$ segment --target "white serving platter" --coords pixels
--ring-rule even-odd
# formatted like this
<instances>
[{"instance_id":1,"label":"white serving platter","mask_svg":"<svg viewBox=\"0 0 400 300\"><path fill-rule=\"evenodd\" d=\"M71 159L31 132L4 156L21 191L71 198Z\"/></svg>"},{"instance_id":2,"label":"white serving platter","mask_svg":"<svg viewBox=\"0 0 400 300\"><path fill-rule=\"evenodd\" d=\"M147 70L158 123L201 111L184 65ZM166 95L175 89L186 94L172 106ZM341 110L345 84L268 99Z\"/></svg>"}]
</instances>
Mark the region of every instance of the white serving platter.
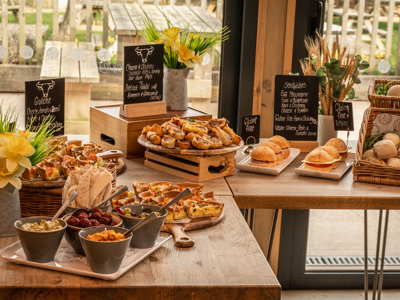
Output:
<instances>
[{"instance_id":1,"label":"white serving platter","mask_svg":"<svg viewBox=\"0 0 400 300\"><path fill-rule=\"evenodd\" d=\"M355 154L356 153L348 153L348 156L345 161L339 162L337 168L333 169L331 173L317 171L305 170L304 167L304 163L299 167L294 170L299 175L312 177L323 178L333 180L339 180L349 169L352 165L354 160Z\"/></svg>"},{"instance_id":2,"label":"white serving platter","mask_svg":"<svg viewBox=\"0 0 400 300\"><path fill-rule=\"evenodd\" d=\"M242 171L252 172L265 174L272 175L277 175L291 163L300 153L300 149L296 148L289 148L290 150L290 155L274 168L268 168L249 165L250 159L251 161L251 156L249 155L241 161L235 165L236 168L241 170Z\"/></svg>"},{"instance_id":3,"label":"white serving platter","mask_svg":"<svg viewBox=\"0 0 400 300\"><path fill-rule=\"evenodd\" d=\"M158 238L154 247L145 249L136 249L129 247L118 272L110 274L104 274L96 273L91 270L86 258L86 257L76 254L64 238L62 240L53 262L43 263L32 262L27 260L25 254L19 241L9 246L1 251L0 254L4 259L15 263L62 272L97 278L108 280L116 280L134 266L140 262L159 248L172 237L172 235L167 237L158 237Z\"/></svg>"}]
</instances>

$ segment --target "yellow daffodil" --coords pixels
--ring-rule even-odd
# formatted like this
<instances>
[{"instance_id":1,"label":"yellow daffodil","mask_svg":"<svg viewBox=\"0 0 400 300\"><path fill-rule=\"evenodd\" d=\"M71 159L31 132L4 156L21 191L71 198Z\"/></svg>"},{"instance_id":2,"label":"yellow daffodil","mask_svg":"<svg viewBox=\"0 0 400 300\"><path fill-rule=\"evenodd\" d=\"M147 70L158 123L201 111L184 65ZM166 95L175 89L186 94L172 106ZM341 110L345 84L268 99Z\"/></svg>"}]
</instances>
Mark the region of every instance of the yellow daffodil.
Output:
<instances>
[{"instance_id":1,"label":"yellow daffodil","mask_svg":"<svg viewBox=\"0 0 400 300\"><path fill-rule=\"evenodd\" d=\"M163 43L162 39L160 38L156 39L155 42L156 44L160 44Z\"/></svg>"},{"instance_id":2,"label":"yellow daffodil","mask_svg":"<svg viewBox=\"0 0 400 300\"><path fill-rule=\"evenodd\" d=\"M189 49L185 44L180 44L179 47L179 54L178 61L185 64L188 68L194 67L192 62L191 59L195 54L195 52L194 51Z\"/></svg>"},{"instance_id":3,"label":"yellow daffodil","mask_svg":"<svg viewBox=\"0 0 400 300\"><path fill-rule=\"evenodd\" d=\"M30 130L18 130L15 134L14 132L14 136L19 137L25 138L27 141L31 142L35 141L34 140L35 133L33 132L28 131Z\"/></svg>"},{"instance_id":4,"label":"yellow daffodil","mask_svg":"<svg viewBox=\"0 0 400 300\"><path fill-rule=\"evenodd\" d=\"M174 52L178 51L180 43L180 41L179 40L171 41L166 40L164 43L164 48L166 51L170 50L168 51Z\"/></svg>"},{"instance_id":5,"label":"yellow daffodil","mask_svg":"<svg viewBox=\"0 0 400 300\"><path fill-rule=\"evenodd\" d=\"M22 185L21 180L17 176L21 176L25 169L24 167L19 166L11 172L7 170L6 163L6 159L2 158L4 159L0 159L0 188L1 188L5 187L8 183L12 184L15 188L20 189L21 189Z\"/></svg>"},{"instance_id":6,"label":"yellow daffodil","mask_svg":"<svg viewBox=\"0 0 400 300\"><path fill-rule=\"evenodd\" d=\"M179 37L181 29L177 27L173 27L171 28L165 29L162 33L161 37L166 40L174 40L179 39Z\"/></svg>"},{"instance_id":7,"label":"yellow daffodil","mask_svg":"<svg viewBox=\"0 0 400 300\"><path fill-rule=\"evenodd\" d=\"M0 149L0 158L6 158L6 167L9 171L14 170L19 165L25 168L30 169L32 165L28 157L34 154L35 150L29 142L23 138L14 137L13 139L9 139L4 137L0 137L0 142L2 146Z\"/></svg>"},{"instance_id":8,"label":"yellow daffodil","mask_svg":"<svg viewBox=\"0 0 400 300\"><path fill-rule=\"evenodd\" d=\"M198 53L199 54L194 55L191 59L194 64L198 64L201 65L203 61L203 56Z\"/></svg>"},{"instance_id":9,"label":"yellow daffodil","mask_svg":"<svg viewBox=\"0 0 400 300\"><path fill-rule=\"evenodd\" d=\"M203 37L198 34L192 33L190 33L188 34L189 38L190 38L194 40L198 39L202 41L204 40L204 37Z\"/></svg>"}]
</instances>

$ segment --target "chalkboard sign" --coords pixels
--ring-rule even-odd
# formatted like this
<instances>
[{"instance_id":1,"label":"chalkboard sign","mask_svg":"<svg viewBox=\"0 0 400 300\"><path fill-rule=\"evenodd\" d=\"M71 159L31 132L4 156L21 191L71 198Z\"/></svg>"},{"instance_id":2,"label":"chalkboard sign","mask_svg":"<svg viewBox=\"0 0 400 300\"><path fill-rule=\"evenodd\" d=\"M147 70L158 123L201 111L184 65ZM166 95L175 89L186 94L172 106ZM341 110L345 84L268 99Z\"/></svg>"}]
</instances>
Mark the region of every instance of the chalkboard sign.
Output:
<instances>
[{"instance_id":1,"label":"chalkboard sign","mask_svg":"<svg viewBox=\"0 0 400 300\"><path fill-rule=\"evenodd\" d=\"M163 68L164 44L158 44L156 45L126 46L124 48L124 92L123 100L124 104L130 104L157 101L161 101L163 92Z\"/></svg>"},{"instance_id":2,"label":"chalkboard sign","mask_svg":"<svg viewBox=\"0 0 400 300\"><path fill-rule=\"evenodd\" d=\"M251 116L246 116L242 118L242 132L241 136L245 144L246 145L259 143L260 135L260 115L255 115Z\"/></svg>"},{"instance_id":3,"label":"chalkboard sign","mask_svg":"<svg viewBox=\"0 0 400 300\"><path fill-rule=\"evenodd\" d=\"M302 76L276 75L275 80L274 115L274 125L273 134L282 136L289 140L312 141L317 141L318 104L319 80L317 76Z\"/></svg>"},{"instance_id":4,"label":"chalkboard sign","mask_svg":"<svg viewBox=\"0 0 400 300\"><path fill-rule=\"evenodd\" d=\"M59 129L54 135L64 135L64 122L65 100L65 78L58 78L54 79L31 81L25 81L25 109L26 107L25 116L26 114L25 124L26 128L30 125L32 120L34 120L32 124L31 131L36 131L36 127L39 126L44 119L49 116L55 118L52 123L51 127L55 129Z\"/></svg>"},{"instance_id":5,"label":"chalkboard sign","mask_svg":"<svg viewBox=\"0 0 400 300\"><path fill-rule=\"evenodd\" d=\"M334 102L333 119L334 117L334 129L337 131L348 131L346 130L354 131L354 125L353 114L352 103L350 102Z\"/></svg>"}]
</instances>

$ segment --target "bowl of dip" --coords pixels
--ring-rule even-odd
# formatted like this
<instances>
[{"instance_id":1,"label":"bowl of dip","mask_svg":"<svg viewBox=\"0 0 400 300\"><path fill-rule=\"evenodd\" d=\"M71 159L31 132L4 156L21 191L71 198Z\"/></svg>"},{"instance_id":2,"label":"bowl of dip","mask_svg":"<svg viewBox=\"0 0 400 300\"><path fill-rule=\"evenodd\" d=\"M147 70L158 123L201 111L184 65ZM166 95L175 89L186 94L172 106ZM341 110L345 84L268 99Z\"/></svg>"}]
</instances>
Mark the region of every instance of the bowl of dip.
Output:
<instances>
[{"instance_id":1,"label":"bowl of dip","mask_svg":"<svg viewBox=\"0 0 400 300\"><path fill-rule=\"evenodd\" d=\"M80 230L79 235L86 257L92 271L97 273L108 274L114 273L118 271L121 265L132 238L132 232L126 238L122 236L126 231L126 229L110 226L96 226L94 227L90 227Z\"/></svg>"},{"instance_id":2,"label":"bowl of dip","mask_svg":"<svg viewBox=\"0 0 400 300\"><path fill-rule=\"evenodd\" d=\"M14 224L24 252L28 260L34 262L45 263L53 261L66 229L67 225L65 221L57 219L51 222L51 217L43 216L39 216L35 217L28 217L17 220Z\"/></svg>"}]
</instances>

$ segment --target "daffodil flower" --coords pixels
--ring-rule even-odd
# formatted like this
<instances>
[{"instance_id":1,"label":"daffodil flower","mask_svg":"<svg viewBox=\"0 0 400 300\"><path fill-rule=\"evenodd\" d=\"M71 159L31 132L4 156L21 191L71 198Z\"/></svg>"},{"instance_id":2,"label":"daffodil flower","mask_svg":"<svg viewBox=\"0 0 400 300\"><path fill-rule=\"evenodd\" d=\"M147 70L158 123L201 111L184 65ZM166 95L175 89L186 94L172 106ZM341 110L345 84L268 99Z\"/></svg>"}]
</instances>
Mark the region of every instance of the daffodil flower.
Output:
<instances>
[{"instance_id":1,"label":"daffodil flower","mask_svg":"<svg viewBox=\"0 0 400 300\"><path fill-rule=\"evenodd\" d=\"M179 39L181 29L178 27L174 27L166 29L162 32L161 37L162 38L166 40L174 40Z\"/></svg>"},{"instance_id":2,"label":"daffodil flower","mask_svg":"<svg viewBox=\"0 0 400 300\"><path fill-rule=\"evenodd\" d=\"M14 133L14 136L19 137L25 138L27 141L31 142L35 141L34 140L35 133L33 132L28 131L30 130L18 130L18 132Z\"/></svg>"},{"instance_id":3,"label":"daffodil flower","mask_svg":"<svg viewBox=\"0 0 400 300\"><path fill-rule=\"evenodd\" d=\"M179 47L179 54L178 61L185 64L188 68L194 67L192 62L191 59L195 54L195 52L194 51L189 49L185 44L180 44Z\"/></svg>"},{"instance_id":4,"label":"daffodil flower","mask_svg":"<svg viewBox=\"0 0 400 300\"><path fill-rule=\"evenodd\" d=\"M34 154L35 150L31 144L28 141L21 137L22 138L15 137L11 140L5 137L0 137L0 142L2 146L0 149L0 158L6 158L6 166L7 170L15 170L19 165L29 170L32 167L31 162L28 157Z\"/></svg>"},{"instance_id":5,"label":"daffodil flower","mask_svg":"<svg viewBox=\"0 0 400 300\"><path fill-rule=\"evenodd\" d=\"M201 65L203 61L203 56L198 53L199 54L194 55L191 59L194 64L198 64Z\"/></svg>"},{"instance_id":6,"label":"daffodil flower","mask_svg":"<svg viewBox=\"0 0 400 300\"><path fill-rule=\"evenodd\" d=\"M12 184L15 188L20 189L22 188L22 183L18 176L21 176L25 169L24 167L19 166L11 172L7 170L6 163L6 159L2 158L4 159L0 159L0 188L4 188L8 183Z\"/></svg>"}]
</instances>

